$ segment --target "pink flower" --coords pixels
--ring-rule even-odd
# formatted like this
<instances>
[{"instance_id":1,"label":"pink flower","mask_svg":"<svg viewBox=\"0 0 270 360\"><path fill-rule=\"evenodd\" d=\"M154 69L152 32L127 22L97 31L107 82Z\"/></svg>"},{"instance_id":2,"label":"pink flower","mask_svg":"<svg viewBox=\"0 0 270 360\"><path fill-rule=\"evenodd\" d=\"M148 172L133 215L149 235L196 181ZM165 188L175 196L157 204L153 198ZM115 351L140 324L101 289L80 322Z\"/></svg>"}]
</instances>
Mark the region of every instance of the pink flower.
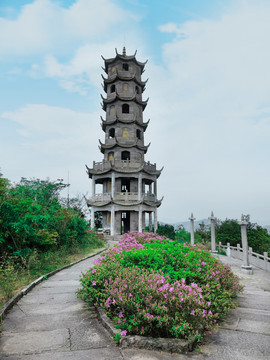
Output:
<instances>
[{"instance_id":1,"label":"pink flower","mask_svg":"<svg viewBox=\"0 0 270 360\"><path fill-rule=\"evenodd\" d=\"M193 309L190 314L191 315L195 315L195 311Z\"/></svg>"},{"instance_id":2,"label":"pink flower","mask_svg":"<svg viewBox=\"0 0 270 360\"><path fill-rule=\"evenodd\" d=\"M95 286L96 284L95 280L94 282L93 280L92 285Z\"/></svg>"},{"instance_id":3,"label":"pink flower","mask_svg":"<svg viewBox=\"0 0 270 360\"><path fill-rule=\"evenodd\" d=\"M122 330L124 331L121 331L121 336L126 336L127 335L127 331L126 330Z\"/></svg>"},{"instance_id":4,"label":"pink flower","mask_svg":"<svg viewBox=\"0 0 270 360\"><path fill-rule=\"evenodd\" d=\"M93 274L96 273L96 269L93 269L92 272Z\"/></svg>"}]
</instances>

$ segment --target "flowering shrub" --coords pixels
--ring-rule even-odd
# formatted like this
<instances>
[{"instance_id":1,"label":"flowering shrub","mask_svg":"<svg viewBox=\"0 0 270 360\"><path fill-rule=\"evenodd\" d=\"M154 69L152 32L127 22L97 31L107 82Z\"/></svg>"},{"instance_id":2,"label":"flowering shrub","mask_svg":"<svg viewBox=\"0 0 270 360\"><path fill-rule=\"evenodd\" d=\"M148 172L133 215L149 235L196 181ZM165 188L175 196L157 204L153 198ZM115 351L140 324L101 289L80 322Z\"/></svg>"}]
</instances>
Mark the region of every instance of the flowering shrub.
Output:
<instances>
[{"instance_id":1,"label":"flowering shrub","mask_svg":"<svg viewBox=\"0 0 270 360\"><path fill-rule=\"evenodd\" d=\"M188 338L192 336L200 340L204 332L209 329L233 306L233 299L241 288L238 280L232 273L229 267L224 265L206 252L197 249L186 244L180 244L155 234L132 232L124 235L116 246L108 250L105 255L99 258L94 267L81 277L82 288L78 293L81 298L92 305L101 306L106 309L107 313L121 331L122 335L133 334L163 337Z\"/></svg>"}]
</instances>

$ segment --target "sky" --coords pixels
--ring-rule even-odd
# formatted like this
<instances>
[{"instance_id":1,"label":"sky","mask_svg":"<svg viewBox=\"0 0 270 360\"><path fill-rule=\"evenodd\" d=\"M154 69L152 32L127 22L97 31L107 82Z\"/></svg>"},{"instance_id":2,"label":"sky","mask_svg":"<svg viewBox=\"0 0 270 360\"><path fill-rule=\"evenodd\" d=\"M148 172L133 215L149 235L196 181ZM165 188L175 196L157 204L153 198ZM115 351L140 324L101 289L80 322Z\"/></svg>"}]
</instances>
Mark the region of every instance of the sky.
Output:
<instances>
[{"instance_id":1,"label":"sky","mask_svg":"<svg viewBox=\"0 0 270 360\"><path fill-rule=\"evenodd\" d=\"M72 0L0 0L0 169L4 176L17 183L21 177L70 181L70 196L83 194L91 198L91 181L85 172L85 163L90 167L94 161L101 161L103 157L98 148L98 138L104 143L105 136L100 126L100 116L105 115L100 105L102 90L102 55L106 58L115 57L115 47L120 53L124 45L129 56L137 50L137 59L143 62L148 59L142 79L149 79L144 95L149 101L144 113L144 121L151 119L145 134L145 144L152 143L144 159L165 168L158 181L158 198L165 197L158 211L158 220L169 223L186 221L192 211L197 219L208 218L212 210L218 219L240 219L241 214L250 214L251 221L264 225L270 225L270 169L269 165L270 145L270 0Z\"/></svg>"}]
</instances>

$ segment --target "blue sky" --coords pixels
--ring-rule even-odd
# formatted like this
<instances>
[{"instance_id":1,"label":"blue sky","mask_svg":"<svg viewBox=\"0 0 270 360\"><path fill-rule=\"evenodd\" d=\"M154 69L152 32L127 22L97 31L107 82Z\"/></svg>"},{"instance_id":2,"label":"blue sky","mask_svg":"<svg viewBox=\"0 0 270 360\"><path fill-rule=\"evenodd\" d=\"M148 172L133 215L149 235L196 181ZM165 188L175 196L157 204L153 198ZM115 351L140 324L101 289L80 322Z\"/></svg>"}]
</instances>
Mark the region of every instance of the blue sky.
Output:
<instances>
[{"instance_id":1,"label":"blue sky","mask_svg":"<svg viewBox=\"0 0 270 360\"><path fill-rule=\"evenodd\" d=\"M165 167L158 185L159 197L165 196L159 211L159 220L169 222L186 221L192 210L197 219L208 217L212 210L218 218L240 218L241 213L249 213L252 221L270 225L269 163L270 143L270 73L269 68L270 2L261 0L172 0L168 1L142 0L12 0L0 0L0 166L2 173L12 181L17 181L22 177L50 178L67 180L68 171L71 185L71 194L91 194L91 182L86 175L84 165L103 159L98 149L98 139L104 140L99 118L103 112L100 106L102 56L111 57L125 45L129 55L137 51L138 61L148 60L143 79L149 78L145 94L150 99L144 115L145 119L152 118L146 133L146 143L152 142L145 159Z\"/></svg>"}]
</instances>

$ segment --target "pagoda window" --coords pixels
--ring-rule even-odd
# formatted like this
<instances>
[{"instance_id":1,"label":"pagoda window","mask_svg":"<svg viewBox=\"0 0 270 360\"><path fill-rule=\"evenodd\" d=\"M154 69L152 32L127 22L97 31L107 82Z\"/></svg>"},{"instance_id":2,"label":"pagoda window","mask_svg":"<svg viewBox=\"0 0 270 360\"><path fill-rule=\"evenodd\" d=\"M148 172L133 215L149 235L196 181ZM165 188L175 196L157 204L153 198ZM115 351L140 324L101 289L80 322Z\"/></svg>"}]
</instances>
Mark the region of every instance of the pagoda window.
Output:
<instances>
[{"instance_id":1,"label":"pagoda window","mask_svg":"<svg viewBox=\"0 0 270 360\"><path fill-rule=\"evenodd\" d=\"M121 156L121 160L130 160L130 152L128 151L122 151Z\"/></svg>"},{"instance_id":2,"label":"pagoda window","mask_svg":"<svg viewBox=\"0 0 270 360\"><path fill-rule=\"evenodd\" d=\"M137 129L136 131L136 135L138 139L141 139L141 130Z\"/></svg>"},{"instance_id":3,"label":"pagoda window","mask_svg":"<svg viewBox=\"0 0 270 360\"><path fill-rule=\"evenodd\" d=\"M130 179L122 178L121 181L121 192L125 192L126 191L130 192Z\"/></svg>"},{"instance_id":4,"label":"pagoda window","mask_svg":"<svg viewBox=\"0 0 270 360\"><path fill-rule=\"evenodd\" d=\"M109 113L110 116L114 116L115 114L115 107L113 104L110 108Z\"/></svg>"},{"instance_id":5,"label":"pagoda window","mask_svg":"<svg viewBox=\"0 0 270 360\"><path fill-rule=\"evenodd\" d=\"M125 103L125 104L122 105L122 113L129 113L129 105Z\"/></svg>"},{"instance_id":6,"label":"pagoda window","mask_svg":"<svg viewBox=\"0 0 270 360\"><path fill-rule=\"evenodd\" d=\"M113 93L117 90L116 89L115 85L111 85L110 90L111 93Z\"/></svg>"},{"instance_id":7,"label":"pagoda window","mask_svg":"<svg viewBox=\"0 0 270 360\"><path fill-rule=\"evenodd\" d=\"M129 65L127 63L123 63L122 67L124 71L128 71L129 69Z\"/></svg>"},{"instance_id":8,"label":"pagoda window","mask_svg":"<svg viewBox=\"0 0 270 360\"><path fill-rule=\"evenodd\" d=\"M140 90L138 86L136 86L135 89L136 93L139 94L140 94Z\"/></svg>"},{"instance_id":9,"label":"pagoda window","mask_svg":"<svg viewBox=\"0 0 270 360\"><path fill-rule=\"evenodd\" d=\"M115 136L115 128L111 128L109 131L109 138L114 138Z\"/></svg>"},{"instance_id":10,"label":"pagoda window","mask_svg":"<svg viewBox=\"0 0 270 360\"><path fill-rule=\"evenodd\" d=\"M113 161L114 159L114 152L112 151L108 153L108 159L109 161Z\"/></svg>"}]
</instances>

